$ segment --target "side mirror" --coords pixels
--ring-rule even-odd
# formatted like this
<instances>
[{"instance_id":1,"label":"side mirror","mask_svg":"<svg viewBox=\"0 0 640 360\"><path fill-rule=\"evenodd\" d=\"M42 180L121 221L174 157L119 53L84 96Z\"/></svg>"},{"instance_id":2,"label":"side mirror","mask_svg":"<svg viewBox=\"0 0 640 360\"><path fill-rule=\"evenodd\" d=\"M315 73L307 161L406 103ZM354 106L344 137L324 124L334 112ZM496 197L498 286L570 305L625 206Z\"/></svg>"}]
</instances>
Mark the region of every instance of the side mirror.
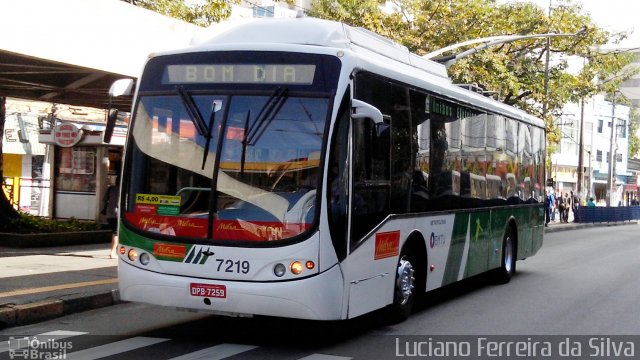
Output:
<instances>
[{"instance_id":1,"label":"side mirror","mask_svg":"<svg viewBox=\"0 0 640 360\"><path fill-rule=\"evenodd\" d=\"M111 86L109 90L109 95L112 97L116 97L126 95L132 95L133 91L134 79L119 79L114 82Z\"/></svg>"},{"instance_id":2,"label":"side mirror","mask_svg":"<svg viewBox=\"0 0 640 360\"><path fill-rule=\"evenodd\" d=\"M384 123L382 113L375 107L365 102L356 99L352 99L351 105L352 107L352 118L356 119L367 118L372 119L375 124L379 124Z\"/></svg>"},{"instance_id":3,"label":"side mirror","mask_svg":"<svg viewBox=\"0 0 640 360\"><path fill-rule=\"evenodd\" d=\"M106 126L104 131L103 142L105 143L109 143L111 139L113 133L117 118L118 114L118 110L116 109L109 109L108 112Z\"/></svg>"}]
</instances>

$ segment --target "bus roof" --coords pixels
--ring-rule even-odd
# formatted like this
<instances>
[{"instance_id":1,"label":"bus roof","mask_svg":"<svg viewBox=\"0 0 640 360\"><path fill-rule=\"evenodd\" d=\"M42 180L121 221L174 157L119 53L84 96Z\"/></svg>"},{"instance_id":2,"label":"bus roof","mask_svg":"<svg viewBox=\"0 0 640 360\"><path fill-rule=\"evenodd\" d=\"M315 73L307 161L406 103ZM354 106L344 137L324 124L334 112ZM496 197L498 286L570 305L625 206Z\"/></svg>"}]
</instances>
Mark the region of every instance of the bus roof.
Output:
<instances>
[{"instance_id":1,"label":"bus roof","mask_svg":"<svg viewBox=\"0 0 640 360\"><path fill-rule=\"evenodd\" d=\"M490 111L512 117L543 128L545 123L540 119L516 108L453 84L444 65L421 57L410 52L406 47L365 29L357 28L338 22L307 17L301 18L267 18L235 20L215 24L195 36L188 51L230 50L237 46L249 50L250 45L271 44L270 49L276 51L279 45L301 45L350 50L359 59L358 63L362 68L432 91L445 97Z\"/></svg>"}]
</instances>

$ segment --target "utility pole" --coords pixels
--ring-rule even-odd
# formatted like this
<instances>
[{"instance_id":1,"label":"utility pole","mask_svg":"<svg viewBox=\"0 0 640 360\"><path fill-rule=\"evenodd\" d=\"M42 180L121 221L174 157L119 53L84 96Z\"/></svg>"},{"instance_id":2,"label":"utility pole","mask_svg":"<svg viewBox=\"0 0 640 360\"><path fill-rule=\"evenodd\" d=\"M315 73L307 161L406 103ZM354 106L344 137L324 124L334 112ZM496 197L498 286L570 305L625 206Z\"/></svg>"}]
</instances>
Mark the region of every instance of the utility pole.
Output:
<instances>
[{"instance_id":1,"label":"utility pole","mask_svg":"<svg viewBox=\"0 0 640 360\"><path fill-rule=\"evenodd\" d=\"M615 168L614 165L615 159L616 161L614 152L615 150L614 145L616 137L615 110L616 105L615 100L616 92L614 91L612 95L612 104L611 127L611 135L610 144L609 161L608 168L607 187L606 206L608 207L612 206L613 193L612 189L615 183L615 180L613 172Z\"/></svg>"},{"instance_id":2,"label":"utility pole","mask_svg":"<svg viewBox=\"0 0 640 360\"><path fill-rule=\"evenodd\" d=\"M577 183L577 193L580 199L586 198L583 193L584 171L584 161L583 157L584 149L584 98L581 98L581 108L579 130L579 149L578 160Z\"/></svg>"},{"instance_id":3,"label":"utility pole","mask_svg":"<svg viewBox=\"0 0 640 360\"><path fill-rule=\"evenodd\" d=\"M548 109L548 102L549 80L550 53L550 38L547 36L545 46L545 57L544 82L543 84L544 88L544 98L542 112L542 116L545 120ZM549 4L548 15L549 19L551 18L552 4L552 0L549 0Z\"/></svg>"}]
</instances>

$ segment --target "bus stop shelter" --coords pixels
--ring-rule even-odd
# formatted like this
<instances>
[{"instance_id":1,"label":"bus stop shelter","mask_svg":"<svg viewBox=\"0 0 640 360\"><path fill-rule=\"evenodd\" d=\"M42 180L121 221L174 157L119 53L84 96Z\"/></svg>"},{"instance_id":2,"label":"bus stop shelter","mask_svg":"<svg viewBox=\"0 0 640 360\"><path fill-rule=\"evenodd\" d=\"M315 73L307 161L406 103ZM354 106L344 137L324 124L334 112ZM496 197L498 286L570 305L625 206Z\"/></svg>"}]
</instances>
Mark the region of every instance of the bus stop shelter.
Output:
<instances>
[{"instance_id":1,"label":"bus stop shelter","mask_svg":"<svg viewBox=\"0 0 640 360\"><path fill-rule=\"evenodd\" d=\"M131 97L109 98L108 91L113 81L123 78L137 78L150 53L188 46L192 37L202 28L117 0L0 0L0 98L32 100L63 105L103 109L112 108L127 112L131 109ZM12 179L12 189L17 190L20 210L35 208L26 189L22 185L36 180L35 173L46 174L39 181L51 181L51 196L46 195L49 215L64 218L92 219L98 217L100 200L111 174L107 159L112 160L113 148L122 150L122 144L104 143L102 136L95 136L102 124L82 125L82 141L72 148L62 147L55 142L55 129L40 126L39 141L47 146L46 156L32 151L17 152L12 149L13 141L19 146L30 145L17 140L19 135L26 139L27 131L21 128L29 118L28 114L13 114L11 119L0 118L0 130L5 144L3 158L5 165L3 180ZM82 154L91 158L90 162L84 161L86 169L62 169L66 153L75 158ZM80 179L89 185L79 189L73 187ZM65 177L74 177L70 187L65 189ZM17 115L22 117L14 121Z\"/></svg>"},{"instance_id":2,"label":"bus stop shelter","mask_svg":"<svg viewBox=\"0 0 640 360\"><path fill-rule=\"evenodd\" d=\"M197 26L138 7L119 0L1 0L0 5L0 96L11 97L55 103L102 108L109 106L108 89L115 79L138 77L149 53L187 46L193 35L201 29ZM127 112L130 108L130 98L113 99L111 106Z\"/></svg>"}]
</instances>

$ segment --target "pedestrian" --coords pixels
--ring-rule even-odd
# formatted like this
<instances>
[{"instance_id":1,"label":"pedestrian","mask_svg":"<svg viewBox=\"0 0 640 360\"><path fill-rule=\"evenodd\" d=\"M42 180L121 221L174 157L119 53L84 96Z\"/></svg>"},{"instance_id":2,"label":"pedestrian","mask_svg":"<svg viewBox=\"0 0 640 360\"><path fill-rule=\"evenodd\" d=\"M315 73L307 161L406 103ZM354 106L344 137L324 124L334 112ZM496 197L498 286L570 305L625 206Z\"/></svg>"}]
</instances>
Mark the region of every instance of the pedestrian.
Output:
<instances>
[{"instance_id":1,"label":"pedestrian","mask_svg":"<svg viewBox=\"0 0 640 360\"><path fill-rule=\"evenodd\" d=\"M587 203L587 206L590 207L596 207L596 205L594 201L593 197L590 197Z\"/></svg>"},{"instance_id":2,"label":"pedestrian","mask_svg":"<svg viewBox=\"0 0 640 360\"><path fill-rule=\"evenodd\" d=\"M549 226L548 225L552 218L555 210L555 198L552 190L548 190L547 195L545 199L545 216L546 214L545 222L545 226Z\"/></svg>"},{"instance_id":3,"label":"pedestrian","mask_svg":"<svg viewBox=\"0 0 640 360\"><path fill-rule=\"evenodd\" d=\"M109 257L113 259L116 257L116 249L118 241L117 229L118 221L119 186L120 175L118 176L115 184L110 184L107 189L103 200L104 204L101 213L105 216L112 233L111 247Z\"/></svg>"},{"instance_id":4,"label":"pedestrian","mask_svg":"<svg viewBox=\"0 0 640 360\"><path fill-rule=\"evenodd\" d=\"M548 224L550 220L550 205L549 207L550 202L548 190L547 193L545 196L544 202L545 214L545 227L548 227Z\"/></svg>"},{"instance_id":5,"label":"pedestrian","mask_svg":"<svg viewBox=\"0 0 640 360\"><path fill-rule=\"evenodd\" d=\"M571 207L571 200L569 197L568 193L565 192L564 199L564 209L563 218L565 223L568 223L568 217Z\"/></svg>"},{"instance_id":6,"label":"pedestrian","mask_svg":"<svg viewBox=\"0 0 640 360\"><path fill-rule=\"evenodd\" d=\"M558 216L561 223L564 222L565 201L561 194L562 193L560 193L556 200L557 200L557 204Z\"/></svg>"},{"instance_id":7,"label":"pedestrian","mask_svg":"<svg viewBox=\"0 0 640 360\"><path fill-rule=\"evenodd\" d=\"M574 218L573 222L579 222L578 210L580 203L577 195L574 194L572 190L570 192L571 207L573 214Z\"/></svg>"},{"instance_id":8,"label":"pedestrian","mask_svg":"<svg viewBox=\"0 0 640 360\"><path fill-rule=\"evenodd\" d=\"M560 192L556 192L555 196L555 200L556 208L555 210L557 219L561 222L562 222L562 219L559 205L560 205L559 201L557 200L562 199L562 193Z\"/></svg>"}]
</instances>

